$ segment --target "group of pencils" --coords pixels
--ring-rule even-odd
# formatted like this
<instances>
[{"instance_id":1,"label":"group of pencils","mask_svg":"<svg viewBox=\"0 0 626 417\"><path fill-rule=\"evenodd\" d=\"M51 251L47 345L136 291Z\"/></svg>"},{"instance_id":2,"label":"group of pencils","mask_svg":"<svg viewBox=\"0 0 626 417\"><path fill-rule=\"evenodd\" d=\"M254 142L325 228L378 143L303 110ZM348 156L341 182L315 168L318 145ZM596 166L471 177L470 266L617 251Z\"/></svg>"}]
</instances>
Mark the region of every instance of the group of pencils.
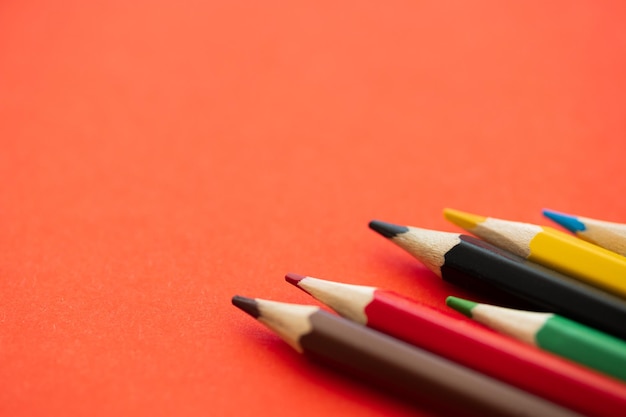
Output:
<instances>
[{"instance_id":1,"label":"group of pencils","mask_svg":"<svg viewBox=\"0 0 626 417\"><path fill-rule=\"evenodd\" d=\"M332 314L312 305L299 305L239 296L233 297L232 303L270 328L298 351L450 415L547 416L626 416L626 231L625 225L544 210L544 215L572 233L563 232L550 227L479 216L446 208L443 216L474 236L392 224L375 220L369 223L370 228L408 252L445 281L499 301L498 306L452 297L446 299L446 305L486 326L481 328L391 291L374 287L348 284L289 273L285 279L337 313Z\"/></svg>"}]
</instances>

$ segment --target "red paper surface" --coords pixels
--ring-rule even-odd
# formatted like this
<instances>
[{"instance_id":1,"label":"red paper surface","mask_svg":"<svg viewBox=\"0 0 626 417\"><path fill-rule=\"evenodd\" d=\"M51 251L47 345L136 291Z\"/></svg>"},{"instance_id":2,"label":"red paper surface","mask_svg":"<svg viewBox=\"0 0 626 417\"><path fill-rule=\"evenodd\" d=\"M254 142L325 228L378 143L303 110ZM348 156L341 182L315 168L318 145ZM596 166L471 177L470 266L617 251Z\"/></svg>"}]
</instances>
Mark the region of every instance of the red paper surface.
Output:
<instances>
[{"instance_id":1,"label":"red paper surface","mask_svg":"<svg viewBox=\"0 0 626 417\"><path fill-rule=\"evenodd\" d=\"M440 214L444 207L547 225L539 210L545 208L626 223L623 168L626 145L626 6L622 3L523 2L303 2L23 1L0 3L0 414L9 416L147 415L152 416L300 415L423 416L432 414L305 360L271 332L229 304L233 294L315 305L313 299L282 281L286 271L391 289L442 309L445 295L473 296L440 281L423 266L366 227L370 219L458 232Z\"/></svg>"}]
</instances>

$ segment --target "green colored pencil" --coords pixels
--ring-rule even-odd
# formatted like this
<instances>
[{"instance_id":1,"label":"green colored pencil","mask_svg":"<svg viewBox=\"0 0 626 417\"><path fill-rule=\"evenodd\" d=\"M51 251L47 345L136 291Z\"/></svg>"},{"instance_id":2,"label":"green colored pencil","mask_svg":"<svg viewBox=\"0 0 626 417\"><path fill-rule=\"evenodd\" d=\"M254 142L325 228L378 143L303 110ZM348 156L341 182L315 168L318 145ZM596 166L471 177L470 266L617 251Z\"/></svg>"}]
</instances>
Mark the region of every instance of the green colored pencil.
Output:
<instances>
[{"instance_id":1,"label":"green colored pencil","mask_svg":"<svg viewBox=\"0 0 626 417\"><path fill-rule=\"evenodd\" d=\"M499 332L552 353L579 363L611 376L626 381L626 342L610 335L555 314L524 311L477 303L455 297L448 297L445 304L471 318Z\"/></svg>"}]
</instances>

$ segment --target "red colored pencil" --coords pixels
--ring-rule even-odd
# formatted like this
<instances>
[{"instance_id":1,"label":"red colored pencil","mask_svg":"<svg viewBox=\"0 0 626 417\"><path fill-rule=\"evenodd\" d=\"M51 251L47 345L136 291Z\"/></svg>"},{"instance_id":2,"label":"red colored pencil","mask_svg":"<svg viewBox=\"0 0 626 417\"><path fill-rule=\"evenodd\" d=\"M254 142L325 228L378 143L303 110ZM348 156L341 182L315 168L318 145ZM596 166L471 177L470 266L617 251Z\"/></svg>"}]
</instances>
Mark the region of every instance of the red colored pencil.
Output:
<instances>
[{"instance_id":1,"label":"red colored pencil","mask_svg":"<svg viewBox=\"0 0 626 417\"><path fill-rule=\"evenodd\" d=\"M459 320L393 292L371 287L339 283L290 273L286 275L286 280L307 292L342 316L427 350L559 404L587 415L613 417L622 416L626 407L626 385L574 364L483 328L478 328L463 320Z\"/></svg>"}]
</instances>

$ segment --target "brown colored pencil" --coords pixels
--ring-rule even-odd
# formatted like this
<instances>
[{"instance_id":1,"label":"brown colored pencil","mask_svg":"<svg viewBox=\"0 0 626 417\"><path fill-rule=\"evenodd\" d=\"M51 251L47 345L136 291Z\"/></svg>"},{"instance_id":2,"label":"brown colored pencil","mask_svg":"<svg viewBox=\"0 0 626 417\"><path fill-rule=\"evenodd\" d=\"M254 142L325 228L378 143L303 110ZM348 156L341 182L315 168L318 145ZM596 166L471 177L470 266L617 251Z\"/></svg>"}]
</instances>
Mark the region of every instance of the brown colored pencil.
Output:
<instances>
[{"instance_id":1,"label":"brown colored pencil","mask_svg":"<svg viewBox=\"0 0 626 417\"><path fill-rule=\"evenodd\" d=\"M581 413L598 417L622 417L626 406L626 385L530 346L526 346L486 328L475 328L460 320L397 293L379 288L331 281L290 273L285 277L288 282L303 290L344 317L429 351L494 378ZM620 372L624 374L625 369L613 369L608 372ZM613 349L614 356L623 354ZM613 355L602 355L609 358Z\"/></svg>"},{"instance_id":2,"label":"brown colored pencil","mask_svg":"<svg viewBox=\"0 0 626 417\"><path fill-rule=\"evenodd\" d=\"M273 330L298 351L316 359L327 363L417 401L436 401L438 407L444 408L453 415L504 416L575 416L579 414L483 375L379 332L324 311L318 307L292 304L235 296L232 300L233 304Z\"/></svg>"}]
</instances>

